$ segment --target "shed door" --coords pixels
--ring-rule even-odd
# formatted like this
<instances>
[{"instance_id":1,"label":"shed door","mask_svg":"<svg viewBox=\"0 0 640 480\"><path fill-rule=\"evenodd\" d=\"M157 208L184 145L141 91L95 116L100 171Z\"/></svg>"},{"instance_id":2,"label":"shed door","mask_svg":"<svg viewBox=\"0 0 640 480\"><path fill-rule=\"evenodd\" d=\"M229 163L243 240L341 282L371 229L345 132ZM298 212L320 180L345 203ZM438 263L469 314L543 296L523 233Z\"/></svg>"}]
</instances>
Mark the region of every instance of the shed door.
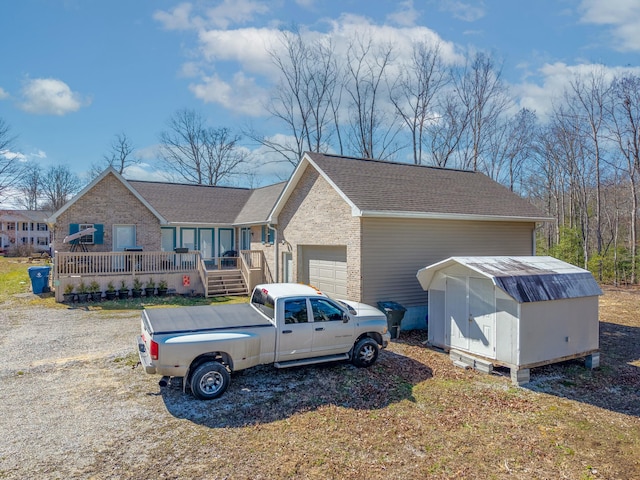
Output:
<instances>
[{"instance_id":1,"label":"shed door","mask_svg":"<svg viewBox=\"0 0 640 480\"><path fill-rule=\"evenodd\" d=\"M470 351L489 358L495 358L495 292L493 282L486 278L479 278L469 277L469 327Z\"/></svg>"},{"instance_id":2,"label":"shed door","mask_svg":"<svg viewBox=\"0 0 640 480\"><path fill-rule=\"evenodd\" d=\"M467 277L449 276L446 281L445 304L446 325L445 340L446 344L449 336L448 342L452 348L457 348L467 351L469 348L469 327L468 312L467 289Z\"/></svg>"},{"instance_id":3,"label":"shed door","mask_svg":"<svg viewBox=\"0 0 640 480\"><path fill-rule=\"evenodd\" d=\"M495 292L493 284L490 279L482 278L455 276L448 276L446 286L445 311L447 322L447 330L445 334L449 336L449 343L452 348L456 348L490 358L495 358Z\"/></svg>"},{"instance_id":4,"label":"shed door","mask_svg":"<svg viewBox=\"0 0 640 480\"><path fill-rule=\"evenodd\" d=\"M304 251L307 261L308 275L309 283L319 289L325 294L339 298L346 298L347 292L347 274L346 247L304 247Z\"/></svg>"}]
</instances>

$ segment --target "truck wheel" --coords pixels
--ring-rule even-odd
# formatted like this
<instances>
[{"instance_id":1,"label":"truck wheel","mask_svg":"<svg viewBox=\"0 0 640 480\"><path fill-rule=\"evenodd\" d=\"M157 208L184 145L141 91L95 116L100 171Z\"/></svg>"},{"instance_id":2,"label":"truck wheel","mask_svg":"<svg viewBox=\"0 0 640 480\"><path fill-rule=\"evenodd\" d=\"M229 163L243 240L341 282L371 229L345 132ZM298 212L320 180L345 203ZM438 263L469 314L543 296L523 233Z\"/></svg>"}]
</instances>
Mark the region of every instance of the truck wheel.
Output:
<instances>
[{"instance_id":1,"label":"truck wheel","mask_svg":"<svg viewBox=\"0 0 640 480\"><path fill-rule=\"evenodd\" d=\"M364 367L368 367L374 364L377 359L379 351L379 347L376 341L369 337L365 337L358 341L353 349L352 362L355 366L360 368Z\"/></svg>"},{"instance_id":2,"label":"truck wheel","mask_svg":"<svg viewBox=\"0 0 640 480\"><path fill-rule=\"evenodd\" d=\"M207 400L216 398L222 395L228 387L230 382L230 375L227 369L220 363L215 361L211 361L201 364L193 373L190 384L192 392L195 397L202 400Z\"/></svg>"}]
</instances>

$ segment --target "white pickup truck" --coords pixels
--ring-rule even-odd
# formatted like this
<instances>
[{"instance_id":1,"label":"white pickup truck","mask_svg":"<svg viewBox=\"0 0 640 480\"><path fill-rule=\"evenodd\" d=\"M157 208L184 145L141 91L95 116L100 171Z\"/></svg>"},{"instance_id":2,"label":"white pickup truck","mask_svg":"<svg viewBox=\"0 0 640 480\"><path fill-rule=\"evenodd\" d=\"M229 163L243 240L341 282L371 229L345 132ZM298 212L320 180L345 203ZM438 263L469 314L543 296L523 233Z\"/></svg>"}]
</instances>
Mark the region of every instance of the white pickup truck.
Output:
<instances>
[{"instance_id":1,"label":"white pickup truck","mask_svg":"<svg viewBox=\"0 0 640 480\"><path fill-rule=\"evenodd\" d=\"M380 349L387 346L390 339L386 315L372 306L355 302L333 300L309 285L285 284L261 284L254 289L249 304L147 309L143 310L141 318L141 334L137 339L140 361L147 373L163 375L160 386L166 386L171 377L182 377L184 390L189 386L194 396L200 399L213 399L223 394L230 383L230 373L243 370L261 364L273 364L279 368L345 360L350 360L356 367L367 367L375 363Z\"/></svg>"}]
</instances>

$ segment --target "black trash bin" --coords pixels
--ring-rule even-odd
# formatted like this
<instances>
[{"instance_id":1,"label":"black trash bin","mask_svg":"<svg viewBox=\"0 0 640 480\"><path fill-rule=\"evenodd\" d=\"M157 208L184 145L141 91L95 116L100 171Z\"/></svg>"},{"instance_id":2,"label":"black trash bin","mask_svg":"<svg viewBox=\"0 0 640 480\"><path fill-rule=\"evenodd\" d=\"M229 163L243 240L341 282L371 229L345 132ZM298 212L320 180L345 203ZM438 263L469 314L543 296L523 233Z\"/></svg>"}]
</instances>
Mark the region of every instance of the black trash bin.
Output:
<instances>
[{"instance_id":1,"label":"black trash bin","mask_svg":"<svg viewBox=\"0 0 640 480\"><path fill-rule=\"evenodd\" d=\"M401 326L401 322L406 312L406 308L396 302L390 301L382 301L378 303L379 308L387 315L388 327L392 338L398 338Z\"/></svg>"},{"instance_id":2,"label":"black trash bin","mask_svg":"<svg viewBox=\"0 0 640 480\"><path fill-rule=\"evenodd\" d=\"M51 267L49 266L34 266L28 268L28 273L31 280L32 288L34 294L39 294L49 291L49 275Z\"/></svg>"}]
</instances>

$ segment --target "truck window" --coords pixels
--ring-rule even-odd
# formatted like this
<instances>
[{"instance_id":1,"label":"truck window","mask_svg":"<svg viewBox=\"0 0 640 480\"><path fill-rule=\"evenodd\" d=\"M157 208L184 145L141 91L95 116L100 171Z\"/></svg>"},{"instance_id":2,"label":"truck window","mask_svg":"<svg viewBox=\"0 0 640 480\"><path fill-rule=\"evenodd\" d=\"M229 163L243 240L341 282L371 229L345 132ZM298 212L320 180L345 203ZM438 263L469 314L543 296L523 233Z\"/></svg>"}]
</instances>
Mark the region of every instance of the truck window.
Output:
<instances>
[{"instance_id":1,"label":"truck window","mask_svg":"<svg viewBox=\"0 0 640 480\"><path fill-rule=\"evenodd\" d=\"M275 307L274 306L274 301L272 297L259 289L255 289L252 296L251 300L251 304L255 306L259 310L263 313L269 318L273 320Z\"/></svg>"},{"instance_id":2,"label":"truck window","mask_svg":"<svg viewBox=\"0 0 640 480\"><path fill-rule=\"evenodd\" d=\"M331 321L342 321L343 317L343 311L338 306L327 300L318 298L310 300L314 318L314 322Z\"/></svg>"},{"instance_id":3,"label":"truck window","mask_svg":"<svg viewBox=\"0 0 640 480\"><path fill-rule=\"evenodd\" d=\"M294 300L286 300L284 306L284 318L285 324L300 323L307 323L308 319L306 299L296 299Z\"/></svg>"}]
</instances>

